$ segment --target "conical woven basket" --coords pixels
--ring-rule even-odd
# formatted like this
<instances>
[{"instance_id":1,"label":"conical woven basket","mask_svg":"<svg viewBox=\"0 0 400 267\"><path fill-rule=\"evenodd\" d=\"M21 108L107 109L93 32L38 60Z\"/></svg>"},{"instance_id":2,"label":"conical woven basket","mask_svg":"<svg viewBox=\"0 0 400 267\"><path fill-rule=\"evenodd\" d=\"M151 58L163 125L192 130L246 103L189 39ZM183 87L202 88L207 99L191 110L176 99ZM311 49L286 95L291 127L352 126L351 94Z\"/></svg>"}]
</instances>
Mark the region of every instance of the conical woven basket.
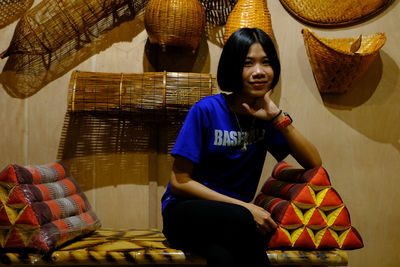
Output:
<instances>
[{"instance_id":1,"label":"conical woven basket","mask_svg":"<svg viewBox=\"0 0 400 267\"><path fill-rule=\"evenodd\" d=\"M370 35L353 38L323 38L318 36L308 29L303 29L302 32L306 49L308 56L318 88L321 93L343 93L349 90L355 81L357 81L368 68L375 58L386 41L385 33L378 33Z\"/></svg>"},{"instance_id":2,"label":"conical woven basket","mask_svg":"<svg viewBox=\"0 0 400 267\"><path fill-rule=\"evenodd\" d=\"M238 0L238 1L232 10L227 20L225 27L224 42L226 42L231 35L237 30L241 28L259 28L269 35L274 40L272 27L271 18L267 5L266 0Z\"/></svg>"},{"instance_id":3,"label":"conical woven basket","mask_svg":"<svg viewBox=\"0 0 400 267\"><path fill-rule=\"evenodd\" d=\"M122 112L143 113L150 113L153 111L182 111L187 112L190 107L203 97L217 93L216 75L208 74L193 73L163 72L127 73L110 73L90 72L74 71L71 76L69 87L68 108L69 112L100 112L117 113Z\"/></svg>"},{"instance_id":4,"label":"conical woven basket","mask_svg":"<svg viewBox=\"0 0 400 267\"><path fill-rule=\"evenodd\" d=\"M392 0L328 0L280 0L281 3L290 14L299 20L305 23L316 26L327 27L344 26L357 23L364 21L381 12L394 1Z\"/></svg>"},{"instance_id":5,"label":"conical woven basket","mask_svg":"<svg viewBox=\"0 0 400 267\"><path fill-rule=\"evenodd\" d=\"M202 3L206 10L206 18L207 22L216 25L224 25L237 0L198 0Z\"/></svg>"},{"instance_id":6,"label":"conical woven basket","mask_svg":"<svg viewBox=\"0 0 400 267\"><path fill-rule=\"evenodd\" d=\"M6 26L14 21L23 15L32 5L34 1L35 0L0 0L0 29Z\"/></svg>"},{"instance_id":7,"label":"conical woven basket","mask_svg":"<svg viewBox=\"0 0 400 267\"><path fill-rule=\"evenodd\" d=\"M115 15L114 20L118 19L119 8L128 5L131 9L139 9L141 4L143 7L147 0L44 0L28 11L21 19L17 25L10 45L8 49L0 55L2 58L12 54L23 54L40 55L49 54L63 47L67 51L69 46L82 46L83 43L89 42L91 37L98 37L99 33L99 29L102 29L102 23L109 25L107 18L111 15ZM98 27L90 27L95 25Z\"/></svg>"},{"instance_id":8,"label":"conical woven basket","mask_svg":"<svg viewBox=\"0 0 400 267\"><path fill-rule=\"evenodd\" d=\"M148 33L149 39L152 44L160 44L165 51L167 45L173 46L188 47L196 50L199 44L203 34L205 26L205 10L202 4L196 0L150 0L146 6L145 17L145 27Z\"/></svg>"}]
</instances>

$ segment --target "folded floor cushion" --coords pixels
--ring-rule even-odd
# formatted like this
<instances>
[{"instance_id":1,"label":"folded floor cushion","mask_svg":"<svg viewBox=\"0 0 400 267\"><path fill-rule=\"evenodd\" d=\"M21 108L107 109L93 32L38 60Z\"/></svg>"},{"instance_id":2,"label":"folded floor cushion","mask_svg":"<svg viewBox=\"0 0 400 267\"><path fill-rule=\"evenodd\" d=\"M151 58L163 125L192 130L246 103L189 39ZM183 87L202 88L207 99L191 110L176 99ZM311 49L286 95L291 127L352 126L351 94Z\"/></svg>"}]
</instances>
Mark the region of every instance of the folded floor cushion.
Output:
<instances>
[{"instance_id":1,"label":"folded floor cushion","mask_svg":"<svg viewBox=\"0 0 400 267\"><path fill-rule=\"evenodd\" d=\"M269 242L269 248L290 247L294 248L317 249L329 249L333 248L348 249L354 249L363 247L363 242L359 233L351 224L349 212L338 193L331 185L328 175L325 169L321 167L307 170L295 168L291 165L284 162L279 162L275 167L270 178L264 184L259 195L255 198L255 203L267 210L278 225L277 231L272 236Z\"/></svg>"},{"instance_id":2,"label":"folded floor cushion","mask_svg":"<svg viewBox=\"0 0 400 267\"><path fill-rule=\"evenodd\" d=\"M16 249L21 248L29 248L45 252L53 250L66 242L100 228L101 224L91 207L86 197L66 167L59 161L45 165L29 166L20 166L16 164L10 164L0 174L0 244L2 248Z\"/></svg>"}]
</instances>

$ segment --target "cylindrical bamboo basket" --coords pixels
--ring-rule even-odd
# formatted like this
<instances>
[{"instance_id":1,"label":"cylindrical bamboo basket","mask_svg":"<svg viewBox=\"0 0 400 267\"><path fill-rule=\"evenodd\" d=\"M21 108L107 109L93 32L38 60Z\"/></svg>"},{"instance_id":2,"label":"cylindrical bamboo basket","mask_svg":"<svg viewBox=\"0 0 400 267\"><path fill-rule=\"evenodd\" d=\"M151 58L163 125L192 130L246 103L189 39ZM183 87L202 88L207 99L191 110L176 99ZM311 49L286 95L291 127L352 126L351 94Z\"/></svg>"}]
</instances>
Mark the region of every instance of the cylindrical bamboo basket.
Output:
<instances>
[{"instance_id":1,"label":"cylindrical bamboo basket","mask_svg":"<svg viewBox=\"0 0 400 267\"><path fill-rule=\"evenodd\" d=\"M127 5L133 9L139 9L141 4L143 7L148 0L47 0L43 0L24 15L17 25L9 48L4 52L0 54L0 57L3 58L11 54L23 54L40 55L49 54L65 46L72 40L76 40L74 45L79 46L89 41L92 36L98 37L99 33L97 29L101 29L103 21L110 28L109 22L105 18L111 15L115 15L114 24L118 18L119 8ZM90 27L96 24L98 27ZM64 49L68 50L68 46Z\"/></svg>"},{"instance_id":2,"label":"cylindrical bamboo basket","mask_svg":"<svg viewBox=\"0 0 400 267\"><path fill-rule=\"evenodd\" d=\"M106 73L74 71L71 76L69 87L68 108L69 112L106 112L113 113L124 112L143 113L155 111L180 111L187 112L191 106L203 97L217 93L217 85L215 75L210 74L190 73L164 72L128 73Z\"/></svg>"},{"instance_id":3,"label":"cylindrical bamboo basket","mask_svg":"<svg viewBox=\"0 0 400 267\"><path fill-rule=\"evenodd\" d=\"M231 35L237 30L241 28L259 28L269 35L273 39L274 39L270 14L268 9L266 0L238 0L238 1L232 10L227 20L225 27L224 42L226 42Z\"/></svg>"},{"instance_id":4,"label":"cylindrical bamboo basket","mask_svg":"<svg viewBox=\"0 0 400 267\"><path fill-rule=\"evenodd\" d=\"M224 25L237 0L199 0L203 5L205 7L206 13L206 18L207 22L216 25Z\"/></svg>"},{"instance_id":5,"label":"cylindrical bamboo basket","mask_svg":"<svg viewBox=\"0 0 400 267\"><path fill-rule=\"evenodd\" d=\"M202 4L196 0L150 0L146 6L145 17L145 27L151 43L161 45L164 51L165 51L167 45L186 47L196 50L199 44L203 34L205 26L205 10Z\"/></svg>"},{"instance_id":6,"label":"cylindrical bamboo basket","mask_svg":"<svg viewBox=\"0 0 400 267\"><path fill-rule=\"evenodd\" d=\"M327 1L315 0L280 0L281 3L290 14L302 22L315 26L327 27L344 26L364 21L381 12L394 1L392 0L331 0Z\"/></svg>"},{"instance_id":7,"label":"cylindrical bamboo basket","mask_svg":"<svg viewBox=\"0 0 400 267\"><path fill-rule=\"evenodd\" d=\"M378 54L381 47L385 44L386 38L385 33L377 33L370 35L362 36L354 38L323 38L318 36L308 29L303 29L302 32L307 53L317 85L318 89L321 93L343 93L349 90L355 81L357 81L368 68Z\"/></svg>"},{"instance_id":8,"label":"cylindrical bamboo basket","mask_svg":"<svg viewBox=\"0 0 400 267\"><path fill-rule=\"evenodd\" d=\"M0 0L0 29L6 26L22 16L32 5L34 1L35 0Z\"/></svg>"}]
</instances>

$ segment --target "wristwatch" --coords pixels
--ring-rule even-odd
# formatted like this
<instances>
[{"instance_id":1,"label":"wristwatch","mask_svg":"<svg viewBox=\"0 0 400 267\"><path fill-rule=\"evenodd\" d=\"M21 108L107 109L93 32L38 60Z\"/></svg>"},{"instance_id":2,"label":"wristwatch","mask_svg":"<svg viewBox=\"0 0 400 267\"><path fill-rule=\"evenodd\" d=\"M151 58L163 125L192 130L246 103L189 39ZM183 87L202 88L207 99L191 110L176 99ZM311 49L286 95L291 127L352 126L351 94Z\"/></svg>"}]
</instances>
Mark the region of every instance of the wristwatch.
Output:
<instances>
[{"instance_id":1,"label":"wristwatch","mask_svg":"<svg viewBox=\"0 0 400 267\"><path fill-rule=\"evenodd\" d=\"M286 127L292 123L293 121L289 114L285 112L284 113L285 117L281 120L274 124L273 126L276 130L280 130Z\"/></svg>"}]
</instances>

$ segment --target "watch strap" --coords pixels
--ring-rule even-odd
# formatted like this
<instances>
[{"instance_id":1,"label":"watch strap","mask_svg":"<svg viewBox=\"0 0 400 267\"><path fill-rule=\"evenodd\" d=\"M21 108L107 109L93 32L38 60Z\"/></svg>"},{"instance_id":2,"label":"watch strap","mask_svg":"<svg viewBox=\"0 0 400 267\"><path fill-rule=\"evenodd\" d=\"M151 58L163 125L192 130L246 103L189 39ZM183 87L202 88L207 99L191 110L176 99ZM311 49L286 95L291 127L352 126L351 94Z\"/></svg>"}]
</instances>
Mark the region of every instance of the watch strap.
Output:
<instances>
[{"instance_id":1,"label":"watch strap","mask_svg":"<svg viewBox=\"0 0 400 267\"><path fill-rule=\"evenodd\" d=\"M284 111L285 116L284 118L274 124L273 126L276 130L280 130L286 127L292 123L293 121L289 114L285 112Z\"/></svg>"}]
</instances>

